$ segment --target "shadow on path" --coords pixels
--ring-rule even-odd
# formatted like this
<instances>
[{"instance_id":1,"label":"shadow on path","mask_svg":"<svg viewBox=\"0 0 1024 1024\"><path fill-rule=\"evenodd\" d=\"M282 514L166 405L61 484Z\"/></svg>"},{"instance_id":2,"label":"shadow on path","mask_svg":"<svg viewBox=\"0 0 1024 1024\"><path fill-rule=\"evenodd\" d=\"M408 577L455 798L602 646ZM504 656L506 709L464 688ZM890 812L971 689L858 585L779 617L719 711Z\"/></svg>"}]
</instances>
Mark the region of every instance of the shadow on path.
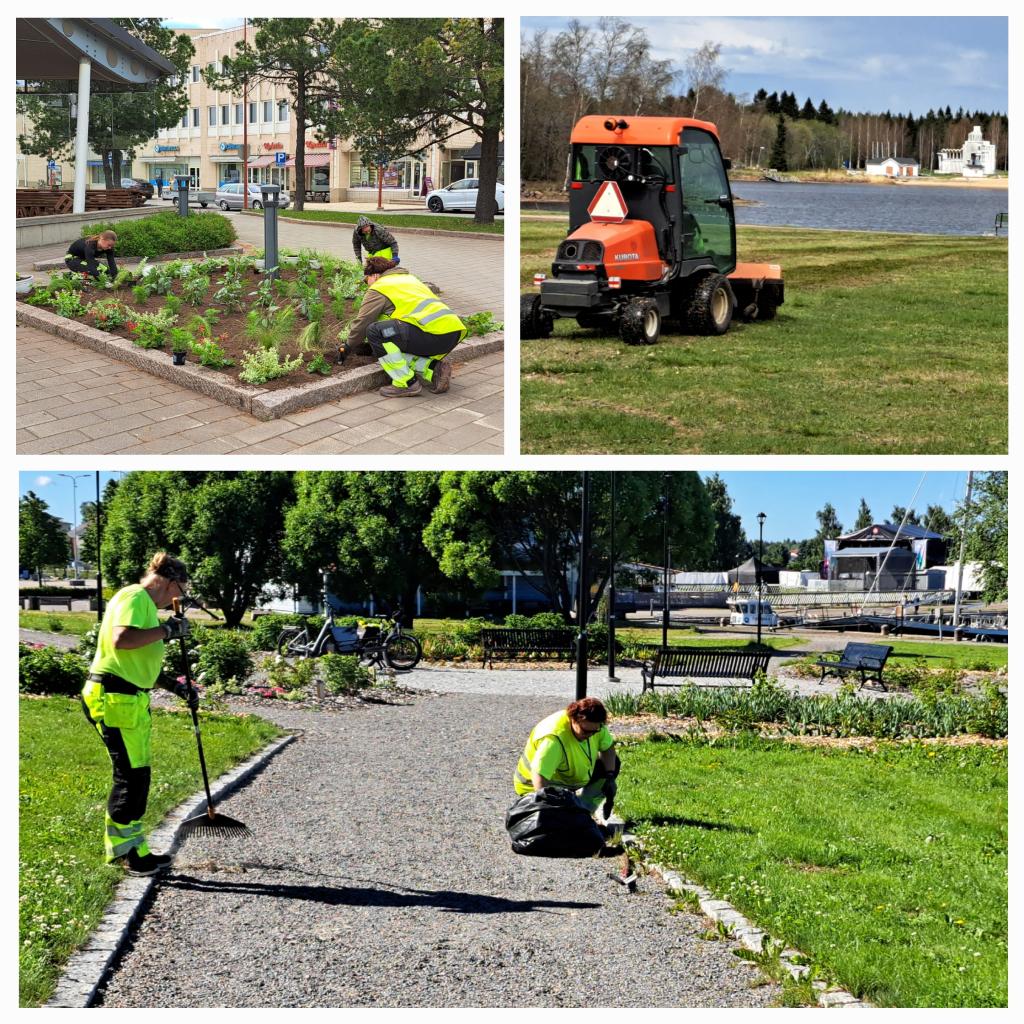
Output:
<instances>
[{"instance_id":1,"label":"shadow on path","mask_svg":"<svg viewBox=\"0 0 1024 1024\"><path fill-rule=\"evenodd\" d=\"M601 903L547 900L515 900L481 894L447 890L433 891L395 887L391 890L371 887L339 887L269 884L253 882L234 882L205 879L182 874L165 876L161 881L161 886L201 892L261 896L316 902L330 906L345 905L387 907L433 907L451 912L469 914L497 914L518 912L551 911L558 909L592 909L600 907Z\"/></svg>"}]
</instances>

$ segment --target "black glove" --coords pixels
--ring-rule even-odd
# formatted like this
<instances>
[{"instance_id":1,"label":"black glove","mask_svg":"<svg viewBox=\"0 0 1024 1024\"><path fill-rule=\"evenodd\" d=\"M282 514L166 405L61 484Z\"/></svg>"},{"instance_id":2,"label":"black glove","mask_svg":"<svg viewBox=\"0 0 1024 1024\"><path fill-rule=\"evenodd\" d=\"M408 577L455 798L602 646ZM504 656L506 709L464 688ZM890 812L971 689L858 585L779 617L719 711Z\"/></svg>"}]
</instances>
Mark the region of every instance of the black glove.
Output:
<instances>
[{"instance_id":1,"label":"black glove","mask_svg":"<svg viewBox=\"0 0 1024 1024\"><path fill-rule=\"evenodd\" d=\"M174 615L164 621L163 625L165 641L180 638L187 638L190 633L190 624L188 619L182 615Z\"/></svg>"},{"instance_id":2,"label":"black glove","mask_svg":"<svg viewBox=\"0 0 1024 1024\"><path fill-rule=\"evenodd\" d=\"M612 811L615 797L617 793L617 784L614 777L609 777L605 783L604 790L605 800L602 809L603 816L606 821L610 818Z\"/></svg>"},{"instance_id":3,"label":"black glove","mask_svg":"<svg viewBox=\"0 0 1024 1024\"><path fill-rule=\"evenodd\" d=\"M200 701L200 696L195 687L183 682L177 682L173 689L174 694L188 704L190 710L194 710L198 709Z\"/></svg>"}]
</instances>

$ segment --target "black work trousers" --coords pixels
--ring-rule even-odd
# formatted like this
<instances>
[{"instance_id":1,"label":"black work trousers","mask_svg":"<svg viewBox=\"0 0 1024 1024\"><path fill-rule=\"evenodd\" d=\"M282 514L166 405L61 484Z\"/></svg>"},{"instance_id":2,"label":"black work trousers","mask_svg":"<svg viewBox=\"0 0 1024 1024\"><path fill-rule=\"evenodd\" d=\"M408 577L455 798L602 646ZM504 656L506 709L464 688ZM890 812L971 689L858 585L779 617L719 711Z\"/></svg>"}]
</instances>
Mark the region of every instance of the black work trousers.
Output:
<instances>
[{"instance_id":1,"label":"black work trousers","mask_svg":"<svg viewBox=\"0 0 1024 1024\"><path fill-rule=\"evenodd\" d=\"M67 269L72 272L79 273L87 273L94 278L98 277L99 267L99 263L98 259L86 260L77 257L68 255L65 259Z\"/></svg>"},{"instance_id":2,"label":"black work trousers","mask_svg":"<svg viewBox=\"0 0 1024 1024\"><path fill-rule=\"evenodd\" d=\"M126 824L142 819L146 809L151 779L151 767L132 768L120 729L108 727L101 721L99 731L103 742L107 749L112 764L113 780L107 803L107 812L112 820L120 824ZM85 701L81 699L84 715L94 728L97 724L90 714Z\"/></svg>"}]
</instances>

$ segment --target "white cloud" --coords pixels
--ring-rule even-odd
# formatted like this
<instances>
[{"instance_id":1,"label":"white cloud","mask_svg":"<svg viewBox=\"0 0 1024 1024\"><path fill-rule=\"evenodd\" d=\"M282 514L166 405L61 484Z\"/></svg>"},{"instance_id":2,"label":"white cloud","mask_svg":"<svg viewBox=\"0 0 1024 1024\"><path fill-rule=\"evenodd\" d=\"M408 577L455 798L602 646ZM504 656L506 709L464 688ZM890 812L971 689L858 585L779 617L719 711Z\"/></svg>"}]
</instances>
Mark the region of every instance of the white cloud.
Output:
<instances>
[{"instance_id":1,"label":"white cloud","mask_svg":"<svg viewBox=\"0 0 1024 1024\"><path fill-rule=\"evenodd\" d=\"M48 486L54 482L52 477L43 475L38 477L36 481L36 485L40 488L44 488Z\"/></svg>"}]
</instances>

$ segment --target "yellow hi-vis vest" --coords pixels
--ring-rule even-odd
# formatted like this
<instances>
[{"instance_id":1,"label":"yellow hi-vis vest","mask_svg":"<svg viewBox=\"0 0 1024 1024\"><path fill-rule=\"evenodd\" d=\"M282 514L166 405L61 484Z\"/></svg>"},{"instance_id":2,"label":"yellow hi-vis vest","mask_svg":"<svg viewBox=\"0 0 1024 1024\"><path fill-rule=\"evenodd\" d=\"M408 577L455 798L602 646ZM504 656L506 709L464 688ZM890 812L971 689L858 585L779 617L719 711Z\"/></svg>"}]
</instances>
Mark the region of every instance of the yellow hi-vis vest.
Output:
<instances>
[{"instance_id":1,"label":"yellow hi-vis vest","mask_svg":"<svg viewBox=\"0 0 1024 1024\"><path fill-rule=\"evenodd\" d=\"M531 731L513 777L513 786L518 796L534 791L531 769L539 769L539 773L557 785L575 789L590 781L600 753L612 746L614 741L606 725L601 731L585 740L577 740L573 733L567 712L563 710L546 717Z\"/></svg>"},{"instance_id":2,"label":"yellow hi-vis vest","mask_svg":"<svg viewBox=\"0 0 1024 1024\"><path fill-rule=\"evenodd\" d=\"M445 335L455 331L461 331L460 341L466 336L467 329L460 319L421 281L411 273L382 275L370 288L384 295L395 306L394 313L380 319L395 319L412 324L433 335Z\"/></svg>"}]
</instances>

